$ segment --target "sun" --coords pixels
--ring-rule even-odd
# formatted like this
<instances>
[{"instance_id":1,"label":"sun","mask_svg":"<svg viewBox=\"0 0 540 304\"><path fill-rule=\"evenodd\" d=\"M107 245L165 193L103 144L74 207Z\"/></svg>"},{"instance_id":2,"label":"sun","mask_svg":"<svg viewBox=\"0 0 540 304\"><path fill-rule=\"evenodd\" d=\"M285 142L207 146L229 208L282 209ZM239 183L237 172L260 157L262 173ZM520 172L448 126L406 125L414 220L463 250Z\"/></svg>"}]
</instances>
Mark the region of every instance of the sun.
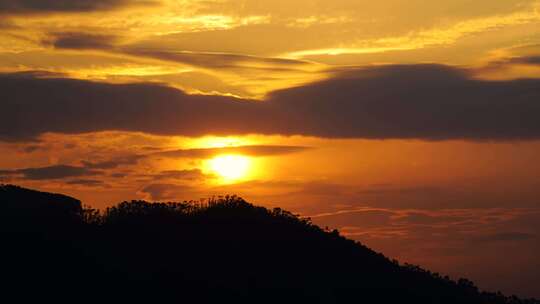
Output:
<instances>
[{"instance_id":1,"label":"sun","mask_svg":"<svg viewBox=\"0 0 540 304\"><path fill-rule=\"evenodd\" d=\"M250 166L250 160L248 157L240 155L221 155L214 158L209 161L209 165L212 171L216 173L220 176L227 181L233 181L238 180L246 176L249 170Z\"/></svg>"}]
</instances>

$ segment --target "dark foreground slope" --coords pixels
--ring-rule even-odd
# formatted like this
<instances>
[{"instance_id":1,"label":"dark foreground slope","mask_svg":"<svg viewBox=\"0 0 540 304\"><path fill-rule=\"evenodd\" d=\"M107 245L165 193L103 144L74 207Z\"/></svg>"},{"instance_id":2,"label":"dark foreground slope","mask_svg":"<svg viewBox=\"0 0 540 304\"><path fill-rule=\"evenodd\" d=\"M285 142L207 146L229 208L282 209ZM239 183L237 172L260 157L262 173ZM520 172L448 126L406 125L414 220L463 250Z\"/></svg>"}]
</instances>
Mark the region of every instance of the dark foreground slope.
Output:
<instances>
[{"instance_id":1,"label":"dark foreground slope","mask_svg":"<svg viewBox=\"0 0 540 304\"><path fill-rule=\"evenodd\" d=\"M125 202L102 213L82 208L79 201L65 196L38 192L13 186L0 186L1 280L2 296L10 295L22 302L34 298L41 302L60 301L106 303L115 301L120 303L148 301L152 303L442 303L538 303L531 300L526 301L495 294L480 293L470 281L462 280L455 282L412 266L401 266L358 243L342 237L335 231L326 231L281 209L270 210L252 205L235 196L212 200L204 205L191 203L149 203L141 201Z\"/></svg>"}]
</instances>

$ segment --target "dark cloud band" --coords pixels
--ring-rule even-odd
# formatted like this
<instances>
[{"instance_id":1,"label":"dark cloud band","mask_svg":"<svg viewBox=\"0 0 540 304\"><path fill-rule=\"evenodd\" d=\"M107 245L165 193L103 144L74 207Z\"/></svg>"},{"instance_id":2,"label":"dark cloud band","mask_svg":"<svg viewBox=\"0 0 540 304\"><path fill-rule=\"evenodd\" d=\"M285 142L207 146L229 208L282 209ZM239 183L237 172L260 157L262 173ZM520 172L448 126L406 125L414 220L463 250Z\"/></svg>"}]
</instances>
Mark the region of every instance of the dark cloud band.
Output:
<instances>
[{"instance_id":1,"label":"dark cloud band","mask_svg":"<svg viewBox=\"0 0 540 304\"><path fill-rule=\"evenodd\" d=\"M68 133L72 134L108 130L137 131L155 134L188 136L262 134L303 135L333 138L370 138L374 139L413 138L434 140L455 139L488 140L540 139L540 80L484 81L470 78L466 71L442 65L409 65L363 68L342 72L327 80L300 87L273 92L263 101L246 100L223 96L189 95L173 88L152 84L111 84L69 79L42 77L31 74L5 74L0 77L0 98L2 105L0 116L0 139L11 141L31 140L46 132Z\"/></svg>"},{"instance_id":2,"label":"dark cloud band","mask_svg":"<svg viewBox=\"0 0 540 304\"><path fill-rule=\"evenodd\" d=\"M63 12L88 12L93 11L108 10L135 4L140 4L149 3L152 1L120 0L0 0L0 15L5 14L33 14L40 13Z\"/></svg>"},{"instance_id":3,"label":"dark cloud band","mask_svg":"<svg viewBox=\"0 0 540 304\"><path fill-rule=\"evenodd\" d=\"M61 33L55 33L51 34L49 38L43 41L43 45L50 45L58 49L109 49L113 48L113 44L119 38L113 35L107 35L87 33L73 32L65 32Z\"/></svg>"},{"instance_id":4,"label":"dark cloud band","mask_svg":"<svg viewBox=\"0 0 540 304\"><path fill-rule=\"evenodd\" d=\"M30 180L42 180L61 179L71 177L90 176L99 174L99 172L94 170L89 169L85 167L74 166L64 165L56 165L52 166L35 168L31 168L12 170L0 170L0 176L14 176L25 179Z\"/></svg>"}]
</instances>

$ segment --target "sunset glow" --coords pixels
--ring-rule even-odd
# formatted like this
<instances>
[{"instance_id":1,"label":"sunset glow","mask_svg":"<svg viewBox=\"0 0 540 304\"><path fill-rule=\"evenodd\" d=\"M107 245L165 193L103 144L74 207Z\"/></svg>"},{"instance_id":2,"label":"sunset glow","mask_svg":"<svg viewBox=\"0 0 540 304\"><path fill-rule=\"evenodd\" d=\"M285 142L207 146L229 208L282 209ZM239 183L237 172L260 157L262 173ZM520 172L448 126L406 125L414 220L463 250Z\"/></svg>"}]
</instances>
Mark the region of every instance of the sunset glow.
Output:
<instances>
[{"instance_id":1,"label":"sunset glow","mask_svg":"<svg viewBox=\"0 0 540 304\"><path fill-rule=\"evenodd\" d=\"M209 161L210 166L212 171L216 173L226 182L230 182L245 178L250 168L250 162L249 158L244 156L238 155L222 155L214 158Z\"/></svg>"},{"instance_id":2,"label":"sunset glow","mask_svg":"<svg viewBox=\"0 0 540 304\"><path fill-rule=\"evenodd\" d=\"M312 216L316 224L338 229L351 238L400 261L420 265L442 274L473 279L483 289L539 298L540 245L540 0L136 0L0 0L0 183L75 196L85 204L102 210L128 198L153 202L193 200L235 194L257 205L282 208L303 216Z\"/></svg>"}]
</instances>

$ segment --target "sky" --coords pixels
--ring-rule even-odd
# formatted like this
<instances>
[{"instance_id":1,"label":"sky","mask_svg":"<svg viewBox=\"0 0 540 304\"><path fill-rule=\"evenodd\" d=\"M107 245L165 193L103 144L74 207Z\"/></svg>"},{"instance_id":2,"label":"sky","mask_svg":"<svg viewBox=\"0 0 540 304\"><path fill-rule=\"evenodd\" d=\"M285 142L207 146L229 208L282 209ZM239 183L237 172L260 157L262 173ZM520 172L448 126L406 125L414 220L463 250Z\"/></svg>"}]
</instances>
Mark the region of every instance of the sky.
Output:
<instances>
[{"instance_id":1,"label":"sky","mask_svg":"<svg viewBox=\"0 0 540 304\"><path fill-rule=\"evenodd\" d=\"M140 199L155 201L197 200L224 194L237 194L258 205L283 208L307 217L323 227L335 228L387 256L457 278L468 277L483 289L540 298L540 49L540 1L534 0L379 0L0 0L0 182L73 195L94 208L105 208L123 200Z\"/></svg>"}]
</instances>

